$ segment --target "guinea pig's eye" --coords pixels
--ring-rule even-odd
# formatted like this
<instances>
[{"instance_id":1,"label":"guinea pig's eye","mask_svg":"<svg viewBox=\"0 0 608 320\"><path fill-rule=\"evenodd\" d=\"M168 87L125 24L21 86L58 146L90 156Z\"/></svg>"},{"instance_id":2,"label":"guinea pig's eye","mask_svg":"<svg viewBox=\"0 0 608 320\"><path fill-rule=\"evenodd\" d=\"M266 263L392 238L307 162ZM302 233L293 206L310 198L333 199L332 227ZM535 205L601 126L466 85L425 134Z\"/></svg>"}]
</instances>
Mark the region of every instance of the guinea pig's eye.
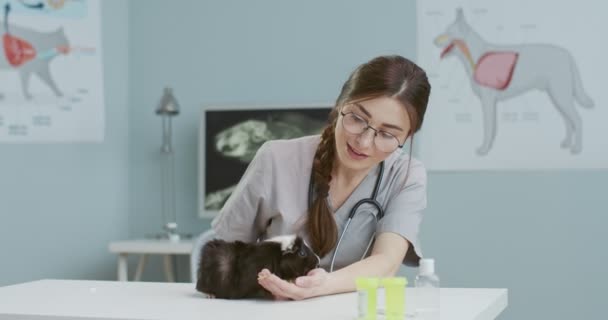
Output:
<instances>
[{"instance_id":1,"label":"guinea pig's eye","mask_svg":"<svg viewBox=\"0 0 608 320\"><path fill-rule=\"evenodd\" d=\"M302 257L306 257L307 256L307 252L305 250L301 250L298 252L298 256Z\"/></svg>"}]
</instances>

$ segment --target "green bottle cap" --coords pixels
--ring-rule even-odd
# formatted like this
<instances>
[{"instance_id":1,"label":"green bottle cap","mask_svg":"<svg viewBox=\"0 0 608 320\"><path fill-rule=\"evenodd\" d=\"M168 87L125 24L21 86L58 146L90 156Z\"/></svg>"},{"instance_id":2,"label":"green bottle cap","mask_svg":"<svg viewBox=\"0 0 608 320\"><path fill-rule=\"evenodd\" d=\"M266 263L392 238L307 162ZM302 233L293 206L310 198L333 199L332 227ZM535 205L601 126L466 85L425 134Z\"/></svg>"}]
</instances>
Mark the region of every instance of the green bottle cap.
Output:
<instances>
[{"instance_id":1,"label":"green bottle cap","mask_svg":"<svg viewBox=\"0 0 608 320\"><path fill-rule=\"evenodd\" d=\"M379 280L378 278L368 277L360 277L356 278L356 287L359 289L373 289L378 288L379 284Z\"/></svg>"},{"instance_id":2,"label":"green bottle cap","mask_svg":"<svg viewBox=\"0 0 608 320\"><path fill-rule=\"evenodd\" d=\"M384 287L403 286L404 288L407 284L407 279L404 277L390 277L388 278L383 278L381 282Z\"/></svg>"}]
</instances>

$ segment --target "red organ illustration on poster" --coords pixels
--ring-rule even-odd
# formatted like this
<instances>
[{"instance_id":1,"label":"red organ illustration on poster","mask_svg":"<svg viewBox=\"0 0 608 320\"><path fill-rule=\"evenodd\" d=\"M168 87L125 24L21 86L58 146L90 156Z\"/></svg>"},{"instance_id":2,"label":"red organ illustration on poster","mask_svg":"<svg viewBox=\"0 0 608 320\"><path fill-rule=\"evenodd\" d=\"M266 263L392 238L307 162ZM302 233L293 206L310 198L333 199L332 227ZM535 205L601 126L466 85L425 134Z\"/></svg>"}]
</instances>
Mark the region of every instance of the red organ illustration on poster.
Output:
<instances>
[{"instance_id":1,"label":"red organ illustration on poster","mask_svg":"<svg viewBox=\"0 0 608 320\"><path fill-rule=\"evenodd\" d=\"M100 48L99 0L0 0L3 19L0 23L0 47L0 141L98 141L103 138L103 87Z\"/></svg>"},{"instance_id":2,"label":"red organ illustration on poster","mask_svg":"<svg viewBox=\"0 0 608 320\"><path fill-rule=\"evenodd\" d=\"M607 98L597 71L607 69L600 53L606 51L605 43L594 41L591 35L597 33L597 26L606 24L599 4L591 3L581 6L576 3L514 0L507 6L501 1L487 1L476 3L460 0L449 3L439 0L426 0L418 3L418 50L417 61L427 72L432 89L425 121L429 123L423 135L425 141L420 144L421 156L430 169L441 170L533 169L538 168L607 168L608 154L603 137L608 133L604 122L608 119ZM553 14L545 15L549 6Z\"/></svg>"}]
</instances>

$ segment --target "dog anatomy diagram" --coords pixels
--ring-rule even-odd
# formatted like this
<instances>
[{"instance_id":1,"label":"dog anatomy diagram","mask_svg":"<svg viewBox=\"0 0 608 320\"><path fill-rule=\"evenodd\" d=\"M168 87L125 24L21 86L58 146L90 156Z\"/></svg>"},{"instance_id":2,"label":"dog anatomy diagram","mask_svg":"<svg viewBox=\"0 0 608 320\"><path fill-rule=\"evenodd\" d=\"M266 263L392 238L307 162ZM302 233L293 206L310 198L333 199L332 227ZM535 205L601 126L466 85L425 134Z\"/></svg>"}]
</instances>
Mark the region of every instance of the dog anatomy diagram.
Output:
<instances>
[{"instance_id":1,"label":"dog anatomy diagram","mask_svg":"<svg viewBox=\"0 0 608 320\"><path fill-rule=\"evenodd\" d=\"M9 143L30 142L41 142L102 141L104 133L104 104L100 33L99 1L75 0L0 0L2 19L0 23L0 33L2 38L0 42L0 141Z\"/></svg>"},{"instance_id":2,"label":"dog anatomy diagram","mask_svg":"<svg viewBox=\"0 0 608 320\"><path fill-rule=\"evenodd\" d=\"M546 1L530 2L519 0L507 3L496 1L430 1L418 1L418 62L427 71L432 87L432 91L420 151L429 169L443 170L581 168L608 168L608 145L604 141L608 131L602 123L608 121L607 91L601 88L602 76L599 70L608 70L608 63L598 53L606 51L606 45L594 40L592 34L606 27L600 14L593 9L594 2L589 2L589 6L574 4L558 4Z\"/></svg>"}]
</instances>

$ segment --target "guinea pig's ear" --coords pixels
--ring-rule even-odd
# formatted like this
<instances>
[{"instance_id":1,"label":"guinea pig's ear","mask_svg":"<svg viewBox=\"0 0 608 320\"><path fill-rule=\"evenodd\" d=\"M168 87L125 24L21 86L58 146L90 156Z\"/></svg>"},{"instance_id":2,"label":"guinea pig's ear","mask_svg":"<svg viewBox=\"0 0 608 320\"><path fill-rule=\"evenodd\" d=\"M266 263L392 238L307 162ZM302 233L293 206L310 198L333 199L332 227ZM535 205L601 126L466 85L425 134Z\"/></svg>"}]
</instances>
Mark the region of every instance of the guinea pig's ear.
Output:
<instances>
[{"instance_id":1,"label":"guinea pig's ear","mask_svg":"<svg viewBox=\"0 0 608 320\"><path fill-rule=\"evenodd\" d=\"M297 252L301 249L302 245L302 239L298 237L295 237L290 245L286 247L284 251L283 250L283 255L296 253Z\"/></svg>"},{"instance_id":2,"label":"guinea pig's ear","mask_svg":"<svg viewBox=\"0 0 608 320\"><path fill-rule=\"evenodd\" d=\"M299 249L299 248L300 247L295 244L293 244L293 245L289 247L284 250L283 250L282 254L284 255L296 253Z\"/></svg>"}]
</instances>

